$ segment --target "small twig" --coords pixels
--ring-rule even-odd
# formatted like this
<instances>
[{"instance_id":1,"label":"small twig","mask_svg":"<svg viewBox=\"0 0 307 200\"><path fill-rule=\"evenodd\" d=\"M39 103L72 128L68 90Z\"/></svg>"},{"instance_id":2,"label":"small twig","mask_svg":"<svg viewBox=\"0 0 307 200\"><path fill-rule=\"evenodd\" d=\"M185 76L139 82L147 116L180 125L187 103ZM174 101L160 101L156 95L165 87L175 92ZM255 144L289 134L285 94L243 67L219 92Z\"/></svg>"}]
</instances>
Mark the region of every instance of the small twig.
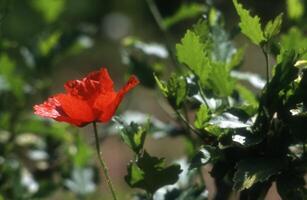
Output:
<instances>
[{"instance_id":1,"label":"small twig","mask_svg":"<svg viewBox=\"0 0 307 200\"><path fill-rule=\"evenodd\" d=\"M203 140L204 140L203 134L193 127L185 118L179 111L175 109L175 111L180 120L192 131L200 138Z\"/></svg>"}]
</instances>

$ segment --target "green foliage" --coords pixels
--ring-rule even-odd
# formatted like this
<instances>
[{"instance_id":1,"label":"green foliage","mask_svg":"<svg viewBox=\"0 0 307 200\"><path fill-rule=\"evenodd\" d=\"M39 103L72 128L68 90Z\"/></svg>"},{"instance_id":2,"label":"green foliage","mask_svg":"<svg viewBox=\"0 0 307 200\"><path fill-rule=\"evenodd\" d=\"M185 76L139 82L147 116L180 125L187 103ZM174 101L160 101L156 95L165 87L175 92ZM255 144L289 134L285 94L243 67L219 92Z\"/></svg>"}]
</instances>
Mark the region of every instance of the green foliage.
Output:
<instances>
[{"instance_id":1,"label":"green foliage","mask_svg":"<svg viewBox=\"0 0 307 200\"><path fill-rule=\"evenodd\" d=\"M259 45L263 42L265 41L265 37L263 31L261 27L260 18L257 16L252 17L249 12L249 11L243 8L242 4L238 3L238 1L237 0L233 0L233 2L234 4L241 21L240 21L239 25L243 34L247 37L254 43L257 45Z\"/></svg>"},{"instance_id":2,"label":"green foliage","mask_svg":"<svg viewBox=\"0 0 307 200\"><path fill-rule=\"evenodd\" d=\"M136 153L138 154L143 148L145 140L146 134L149 128L149 123L144 126L141 126L133 122L131 122L129 126L123 126L123 127L121 131L121 137L124 142L125 143Z\"/></svg>"},{"instance_id":3,"label":"green foliage","mask_svg":"<svg viewBox=\"0 0 307 200\"><path fill-rule=\"evenodd\" d=\"M144 154L135 161L129 164L128 169L128 174L125 178L126 181L131 187L144 189L152 194L158 189L163 186L175 183L178 179L178 176L181 171L180 166L176 165L166 166L165 165L164 159L160 159L156 157L150 156L145 150Z\"/></svg>"},{"instance_id":4,"label":"green foliage","mask_svg":"<svg viewBox=\"0 0 307 200\"><path fill-rule=\"evenodd\" d=\"M244 103L248 104L246 105L250 105L254 108L257 108L258 106L258 101L255 96L255 94L242 85L241 84L237 84L236 87L236 89L240 95L240 96L244 101Z\"/></svg>"},{"instance_id":5,"label":"green foliage","mask_svg":"<svg viewBox=\"0 0 307 200\"><path fill-rule=\"evenodd\" d=\"M157 76L155 76L156 81L158 85L158 86L162 92L169 101L172 106L176 108L180 108L182 105L187 96L188 89L187 86L187 82L185 78L183 77L179 77L174 74L174 75L171 76L167 82L167 83L163 81L159 80Z\"/></svg>"},{"instance_id":6,"label":"green foliage","mask_svg":"<svg viewBox=\"0 0 307 200\"><path fill-rule=\"evenodd\" d=\"M6 91L12 91L14 95L15 95L17 99L22 100L21 98L23 98L23 92L24 82L21 76L17 74L16 73L16 62L15 64L13 60L11 60L7 54L1 54L0 57L0 67L1 65L0 72L0 81L1 79L0 93Z\"/></svg>"},{"instance_id":7,"label":"green foliage","mask_svg":"<svg viewBox=\"0 0 307 200\"><path fill-rule=\"evenodd\" d=\"M210 113L208 107L204 104L202 104L196 114L196 118L194 124L196 128L201 129L205 128L206 123L210 120Z\"/></svg>"},{"instance_id":8,"label":"green foliage","mask_svg":"<svg viewBox=\"0 0 307 200\"><path fill-rule=\"evenodd\" d=\"M274 175L279 173L280 171L284 166L283 162L279 159L273 158L252 158L244 160L243 160L239 162L236 166L237 170L234 176L234 188L237 190L242 190L251 188L255 183L267 181L270 177Z\"/></svg>"},{"instance_id":9,"label":"green foliage","mask_svg":"<svg viewBox=\"0 0 307 200\"><path fill-rule=\"evenodd\" d=\"M172 15L158 22L166 38L158 38L161 43L145 42L131 36L123 40L122 59L130 74L135 74L146 89L162 93L166 101L158 100L161 108L173 118L164 122L154 117L146 120L146 114L139 115L131 114L122 119L115 117L120 126L118 134L133 152L133 158L127 168L126 181L130 187L143 189L135 196L139 199L148 200L159 194L166 200L194 200L207 199L205 184L201 180L202 167L209 164L213 167L210 173L217 183L217 199L228 199L232 189L236 192L240 192L242 199L254 199L262 196L268 191L268 187L275 182L279 193L283 199L307 199L304 176L306 172L307 86L306 52L307 40L304 35L306 27L302 25L305 15L305 2L297 0L287 0L288 19L282 28L283 14L279 15L265 24L261 24L260 17L251 15L237 0L233 0L234 7L240 18L239 26L242 33L271 57L268 66L259 66L273 71L266 84L259 75L240 71L245 53L245 45L238 47L232 40L236 35L236 29L229 31L222 13L214 7L215 1L208 1L207 5L195 3L184 4ZM52 193L67 189L79 199L86 199L96 188L98 172L93 164L93 150L83 136L65 124L37 118L33 116L32 105L49 95L53 82L50 75L58 73L54 64L61 64L61 59L67 56L77 56L84 50L98 41L90 39L97 38L96 31L100 29L102 16L91 10L83 16L87 4L83 1L32 1L13 1L10 13L3 21L2 4L0 10L2 31L0 45L0 158L0 199L38 199L49 198ZM165 159L152 156L146 151L145 142L146 137L160 138L167 137L169 141L178 136L186 148L186 162L178 164L166 164ZM186 30L176 45L172 43L172 32L167 32L172 26L179 35L180 27L173 26L182 21L190 21L201 14L205 15ZM23 179L30 179L35 185L24 184ZM84 44L82 38L87 40L89 44ZM95 5L99 1L89 1ZM296 26L289 26L295 21ZM159 90L153 90L157 86Z\"/></svg>"},{"instance_id":10,"label":"green foliage","mask_svg":"<svg viewBox=\"0 0 307 200\"><path fill-rule=\"evenodd\" d=\"M186 19L193 18L200 15L201 14L206 10L206 7L202 4L195 3L192 3L188 4L183 4L176 12L176 13L169 17L165 18L164 17L163 23L166 28L168 28Z\"/></svg>"},{"instance_id":11,"label":"green foliage","mask_svg":"<svg viewBox=\"0 0 307 200\"><path fill-rule=\"evenodd\" d=\"M196 154L192 158L190 167L191 169L200 167L209 163L213 163L214 164L215 162L220 160L224 158L223 157L222 151L217 148L212 146L207 145L202 147L201 147Z\"/></svg>"},{"instance_id":12,"label":"green foliage","mask_svg":"<svg viewBox=\"0 0 307 200\"><path fill-rule=\"evenodd\" d=\"M211 73L210 73L208 82L212 90L217 96L221 97L225 97L230 96L235 86L235 82L234 81L231 77L229 73L229 71L223 63L215 63L212 67Z\"/></svg>"},{"instance_id":13,"label":"green foliage","mask_svg":"<svg viewBox=\"0 0 307 200\"><path fill-rule=\"evenodd\" d=\"M303 34L297 27L292 27L287 33L282 35L280 41L281 47L281 51L284 51L289 50L287 51L294 50L302 53L302 58L307 58L306 48L307 42L306 36L305 38Z\"/></svg>"},{"instance_id":14,"label":"green foliage","mask_svg":"<svg viewBox=\"0 0 307 200\"><path fill-rule=\"evenodd\" d=\"M264 30L264 34L267 39L271 39L274 36L278 34L279 34L279 33L281 29L282 22L282 18L283 14L278 15L274 20L269 21L266 25Z\"/></svg>"},{"instance_id":15,"label":"green foliage","mask_svg":"<svg viewBox=\"0 0 307 200\"><path fill-rule=\"evenodd\" d=\"M305 10L305 6L303 1L301 0L287 0L287 12L290 19L297 20L301 18L304 14Z\"/></svg>"},{"instance_id":16,"label":"green foliage","mask_svg":"<svg viewBox=\"0 0 307 200\"><path fill-rule=\"evenodd\" d=\"M196 74L199 78L201 83L205 84L209 75L210 69L211 67L208 56L205 52L207 46L203 43L201 42L201 38L194 32L190 30L188 30L184 36L181 41L181 43L176 45L177 55L179 61L184 64Z\"/></svg>"},{"instance_id":17,"label":"green foliage","mask_svg":"<svg viewBox=\"0 0 307 200\"><path fill-rule=\"evenodd\" d=\"M42 199L49 198L53 193L66 188L73 194L84 197L95 190L97 175L92 162L92 147L88 146L87 141L78 136L74 137L75 130L62 123L55 123L49 120L36 118L33 113L33 105L50 95L51 75L57 72L54 64L57 59L68 55L68 51L79 42L79 35L85 35L83 31L78 30L60 17L64 12L66 1L30 1L1 1L0 12L1 18L0 67L0 156L4 163L0 165L0 186L1 196L5 199ZM65 184L67 180L73 182L74 188ZM91 187L90 191L85 185Z\"/></svg>"},{"instance_id":18,"label":"green foliage","mask_svg":"<svg viewBox=\"0 0 307 200\"><path fill-rule=\"evenodd\" d=\"M60 32L56 32L49 35L45 38L40 41L38 45L39 45L38 48L40 52L43 56L45 56L49 54L51 50L55 48L59 41L61 34Z\"/></svg>"},{"instance_id":19,"label":"green foliage","mask_svg":"<svg viewBox=\"0 0 307 200\"><path fill-rule=\"evenodd\" d=\"M31 0L32 6L41 14L44 19L45 20L49 23L56 21L63 11L64 11L65 7L66 0L55 0L51 1L45 0L35 1L37 0Z\"/></svg>"}]
</instances>

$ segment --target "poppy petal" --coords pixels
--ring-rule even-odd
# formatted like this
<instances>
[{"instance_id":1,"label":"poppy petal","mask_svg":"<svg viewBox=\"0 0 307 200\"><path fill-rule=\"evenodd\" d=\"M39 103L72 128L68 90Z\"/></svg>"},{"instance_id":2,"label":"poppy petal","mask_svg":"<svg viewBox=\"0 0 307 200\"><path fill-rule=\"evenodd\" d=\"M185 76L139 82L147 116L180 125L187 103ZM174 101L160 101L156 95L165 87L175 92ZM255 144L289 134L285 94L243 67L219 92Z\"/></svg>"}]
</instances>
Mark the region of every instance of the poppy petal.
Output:
<instances>
[{"instance_id":1,"label":"poppy petal","mask_svg":"<svg viewBox=\"0 0 307 200\"><path fill-rule=\"evenodd\" d=\"M82 126L82 122L75 120L73 120L66 115L62 109L61 106L60 102L54 97L50 97L49 99L42 104L36 105L32 108L34 108L34 114L38 115L42 117L51 118L61 122L67 122L73 124L77 126Z\"/></svg>"},{"instance_id":2,"label":"poppy petal","mask_svg":"<svg viewBox=\"0 0 307 200\"><path fill-rule=\"evenodd\" d=\"M124 94L131 90L132 89L139 84L139 81L136 76L132 75L127 82L124 87L123 86L119 92L120 93L124 93Z\"/></svg>"},{"instance_id":3,"label":"poppy petal","mask_svg":"<svg viewBox=\"0 0 307 200\"><path fill-rule=\"evenodd\" d=\"M104 92L109 91L113 92L114 90L114 84L109 74L107 69L106 68L102 68L100 71L100 83L101 91Z\"/></svg>"},{"instance_id":4,"label":"poppy petal","mask_svg":"<svg viewBox=\"0 0 307 200\"><path fill-rule=\"evenodd\" d=\"M138 79L134 76L131 76L128 81L125 85L116 95L110 103L110 99L107 104L104 104L104 109L103 109L99 118L99 121L103 122L107 122L111 119L126 93L133 88L139 83ZM100 100L103 102L103 99Z\"/></svg>"},{"instance_id":5,"label":"poppy petal","mask_svg":"<svg viewBox=\"0 0 307 200\"><path fill-rule=\"evenodd\" d=\"M69 94L61 94L55 97L60 102L61 106L61 107L68 117L74 120L79 121L85 124L88 123L89 123L95 120L95 115L94 117L93 111L86 101L80 99Z\"/></svg>"}]
</instances>

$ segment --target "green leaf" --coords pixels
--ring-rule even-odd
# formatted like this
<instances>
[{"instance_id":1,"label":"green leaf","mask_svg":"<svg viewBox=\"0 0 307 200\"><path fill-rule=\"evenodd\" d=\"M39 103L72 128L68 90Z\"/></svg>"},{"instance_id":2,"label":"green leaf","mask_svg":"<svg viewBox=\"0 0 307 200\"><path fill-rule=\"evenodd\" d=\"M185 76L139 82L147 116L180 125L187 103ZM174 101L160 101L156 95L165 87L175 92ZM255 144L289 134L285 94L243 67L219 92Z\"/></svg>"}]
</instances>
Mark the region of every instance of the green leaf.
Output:
<instances>
[{"instance_id":1,"label":"green leaf","mask_svg":"<svg viewBox=\"0 0 307 200\"><path fill-rule=\"evenodd\" d=\"M245 47L243 47L238 49L237 49L235 53L231 55L233 56L231 57L230 61L227 64L226 68L230 70L231 70L237 67L243 62L245 51Z\"/></svg>"},{"instance_id":2,"label":"green leaf","mask_svg":"<svg viewBox=\"0 0 307 200\"><path fill-rule=\"evenodd\" d=\"M221 150L216 147L207 145L202 147L198 150L198 151L193 157L191 162L190 169L197 168L207 164L210 163L214 164L217 161L223 159L223 155Z\"/></svg>"},{"instance_id":3,"label":"green leaf","mask_svg":"<svg viewBox=\"0 0 307 200\"><path fill-rule=\"evenodd\" d=\"M43 38L39 41L38 46L40 53L44 56L48 55L51 51L57 45L60 38L61 34L60 32L55 32L51 34L47 36L49 37Z\"/></svg>"},{"instance_id":4,"label":"green leaf","mask_svg":"<svg viewBox=\"0 0 307 200\"><path fill-rule=\"evenodd\" d=\"M205 84L209 75L210 70L211 72L211 67L209 61L208 56L205 52L206 44L202 43L200 37L194 32L190 30L188 30L182 39L180 44L177 44L176 47L178 60L182 63L188 66L195 74L195 75L199 77L201 84Z\"/></svg>"},{"instance_id":5,"label":"green leaf","mask_svg":"<svg viewBox=\"0 0 307 200\"><path fill-rule=\"evenodd\" d=\"M188 92L188 88L186 78L181 76L177 76L174 74L173 73L167 82L166 82L159 80L159 79L156 75L155 78L158 85L158 86L164 95L168 100L172 106L176 108L180 108L185 100Z\"/></svg>"},{"instance_id":6,"label":"green leaf","mask_svg":"<svg viewBox=\"0 0 307 200\"><path fill-rule=\"evenodd\" d=\"M205 12L206 8L203 4L193 3L189 3L191 4L184 4L177 10L175 14L171 16L164 19L163 22L164 26L167 28L168 28L176 24L177 23L186 19L193 18Z\"/></svg>"},{"instance_id":7,"label":"green leaf","mask_svg":"<svg viewBox=\"0 0 307 200\"><path fill-rule=\"evenodd\" d=\"M301 0L287 0L287 12L290 19L297 20L301 18L302 17L303 17L305 9L304 2Z\"/></svg>"},{"instance_id":8,"label":"green leaf","mask_svg":"<svg viewBox=\"0 0 307 200\"><path fill-rule=\"evenodd\" d=\"M266 181L272 176L279 173L284 166L284 164L281 159L271 158L252 158L244 160L243 160L239 162L236 166L237 170L234 175L234 189L238 190L239 191L250 188L255 184L259 182L264 182Z\"/></svg>"},{"instance_id":9,"label":"green leaf","mask_svg":"<svg viewBox=\"0 0 307 200\"><path fill-rule=\"evenodd\" d=\"M154 76L154 77L158 86L160 90L163 94L163 95L167 97L168 95L168 91L169 93L168 89L167 84L165 81L161 80L155 75Z\"/></svg>"},{"instance_id":10,"label":"green leaf","mask_svg":"<svg viewBox=\"0 0 307 200\"><path fill-rule=\"evenodd\" d=\"M249 12L249 11L243 8L242 4L238 3L238 1L237 0L233 0L233 2L241 21L240 21L239 25L243 34L249 38L254 44L259 45L263 42L265 41L264 33L263 33L260 22L260 18L257 16L252 17Z\"/></svg>"},{"instance_id":11,"label":"green leaf","mask_svg":"<svg viewBox=\"0 0 307 200\"><path fill-rule=\"evenodd\" d=\"M221 63L216 63L212 64L212 69L209 75L209 79L208 81L209 85L212 90L213 93L219 97L226 97L232 94L233 91L235 86L235 81L231 78L229 70L227 69L225 64Z\"/></svg>"},{"instance_id":12,"label":"green leaf","mask_svg":"<svg viewBox=\"0 0 307 200\"><path fill-rule=\"evenodd\" d=\"M149 128L149 123L145 124L146 125L141 126L133 122L131 122L129 126L122 124L123 126L120 133L122 139L137 155L143 148L146 136L146 134Z\"/></svg>"},{"instance_id":13,"label":"green leaf","mask_svg":"<svg viewBox=\"0 0 307 200\"><path fill-rule=\"evenodd\" d=\"M264 34L267 40L269 40L274 36L278 34L279 34L279 33L281 29L283 13L282 13L276 17L272 22L272 20L268 22L266 26L265 27Z\"/></svg>"},{"instance_id":14,"label":"green leaf","mask_svg":"<svg viewBox=\"0 0 307 200\"><path fill-rule=\"evenodd\" d=\"M193 25L192 30L197 36L199 36L200 41L205 45L205 49L211 49L212 39L210 35L210 27L207 20L201 19L199 20L198 20L196 24Z\"/></svg>"},{"instance_id":15,"label":"green leaf","mask_svg":"<svg viewBox=\"0 0 307 200\"><path fill-rule=\"evenodd\" d=\"M247 88L240 84L236 84L236 89L238 92L240 96L244 101L246 103L249 105L254 106L252 107L257 108L258 106L258 100L256 98L255 94L251 91L247 89Z\"/></svg>"},{"instance_id":16,"label":"green leaf","mask_svg":"<svg viewBox=\"0 0 307 200\"><path fill-rule=\"evenodd\" d=\"M181 170L179 165L173 165L166 167L165 164L164 159L161 159L151 156L145 151L142 157L138 158L136 161L130 163L128 167L128 175L124 178L131 188L140 188L146 190L152 194L158 189L166 185L174 184L178 180Z\"/></svg>"},{"instance_id":17,"label":"green leaf","mask_svg":"<svg viewBox=\"0 0 307 200\"><path fill-rule=\"evenodd\" d=\"M290 50L294 50L298 52L302 52L306 51L307 47L307 39L304 35L302 31L298 28L296 27L292 27L287 33L281 36L281 38L280 42L282 50L281 51L283 52L287 50L290 51ZM307 54L306 52L301 56L306 59L307 58Z\"/></svg>"},{"instance_id":18,"label":"green leaf","mask_svg":"<svg viewBox=\"0 0 307 200\"><path fill-rule=\"evenodd\" d=\"M66 0L51 0L53 1L47 0L32 0L31 2L33 7L41 14L46 22L50 23L56 21L65 8Z\"/></svg>"},{"instance_id":19,"label":"green leaf","mask_svg":"<svg viewBox=\"0 0 307 200\"><path fill-rule=\"evenodd\" d=\"M212 48L211 57L213 61L218 62L227 63L227 64L232 60L232 56L236 53L236 48L235 48L233 43L231 42L229 38L229 34L225 31L223 27L219 25L215 25L217 26L211 27L211 31L212 45L211 43Z\"/></svg>"},{"instance_id":20,"label":"green leaf","mask_svg":"<svg viewBox=\"0 0 307 200\"><path fill-rule=\"evenodd\" d=\"M16 63L6 54L0 54L0 85L0 92L3 91L12 91L12 92L16 97L20 99L23 98L23 88L25 84L22 78L19 74L16 73Z\"/></svg>"},{"instance_id":21,"label":"green leaf","mask_svg":"<svg viewBox=\"0 0 307 200\"><path fill-rule=\"evenodd\" d=\"M290 50L290 51L281 52L283 53L279 56L279 64L278 62L275 68L275 73L267 89L269 91L265 92L272 97L275 97L272 95L277 95L279 91L286 87L289 84L296 78L298 73L298 69L295 66L295 64L298 59L299 55L294 51Z\"/></svg>"},{"instance_id":22,"label":"green leaf","mask_svg":"<svg viewBox=\"0 0 307 200\"><path fill-rule=\"evenodd\" d=\"M177 108L181 107L182 103L183 103L187 95L187 82L185 77L177 77L174 73L170 78L168 82L168 86L169 92L168 96L172 98Z\"/></svg>"},{"instance_id":23,"label":"green leaf","mask_svg":"<svg viewBox=\"0 0 307 200\"><path fill-rule=\"evenodd\" d=\"M205 128L205 124L210 120L210 115L209 111L210 112L208 108L205 104L202 104L196 114L196 119L194 123L194 124L197 129L201 129Z\"/></svg>"}]
</instances>

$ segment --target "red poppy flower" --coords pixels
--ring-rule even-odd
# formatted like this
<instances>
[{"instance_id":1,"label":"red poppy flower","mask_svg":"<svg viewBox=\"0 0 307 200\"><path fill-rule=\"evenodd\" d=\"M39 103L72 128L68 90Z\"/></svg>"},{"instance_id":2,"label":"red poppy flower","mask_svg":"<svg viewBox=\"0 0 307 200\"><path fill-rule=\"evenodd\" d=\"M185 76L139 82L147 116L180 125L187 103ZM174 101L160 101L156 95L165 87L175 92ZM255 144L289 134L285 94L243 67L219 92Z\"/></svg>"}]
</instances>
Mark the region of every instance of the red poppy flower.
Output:
<instances>
[{"instance_id":1,"label":"red poppy flower","mask_svg":"<svg viewBox=\"0 0 307 200\"><path fill-rule=\"evenodd\" d=\"M84 126L94 121L107 122L111 119L124 96L127 92L136 86L139 82L135 76L131 76L125 86L121 88L118 92L114 91L113 82L108 73L107 69L103 68L99 71L96 71L89 74L84 78L80 80L75 80L67 81L64 86L66 91L66 93L57 94L50 98L42 104L34 106L34 113L40 116L54 119L58 121L65 122L78 126Z\"/></svg>"}]
</instances>

